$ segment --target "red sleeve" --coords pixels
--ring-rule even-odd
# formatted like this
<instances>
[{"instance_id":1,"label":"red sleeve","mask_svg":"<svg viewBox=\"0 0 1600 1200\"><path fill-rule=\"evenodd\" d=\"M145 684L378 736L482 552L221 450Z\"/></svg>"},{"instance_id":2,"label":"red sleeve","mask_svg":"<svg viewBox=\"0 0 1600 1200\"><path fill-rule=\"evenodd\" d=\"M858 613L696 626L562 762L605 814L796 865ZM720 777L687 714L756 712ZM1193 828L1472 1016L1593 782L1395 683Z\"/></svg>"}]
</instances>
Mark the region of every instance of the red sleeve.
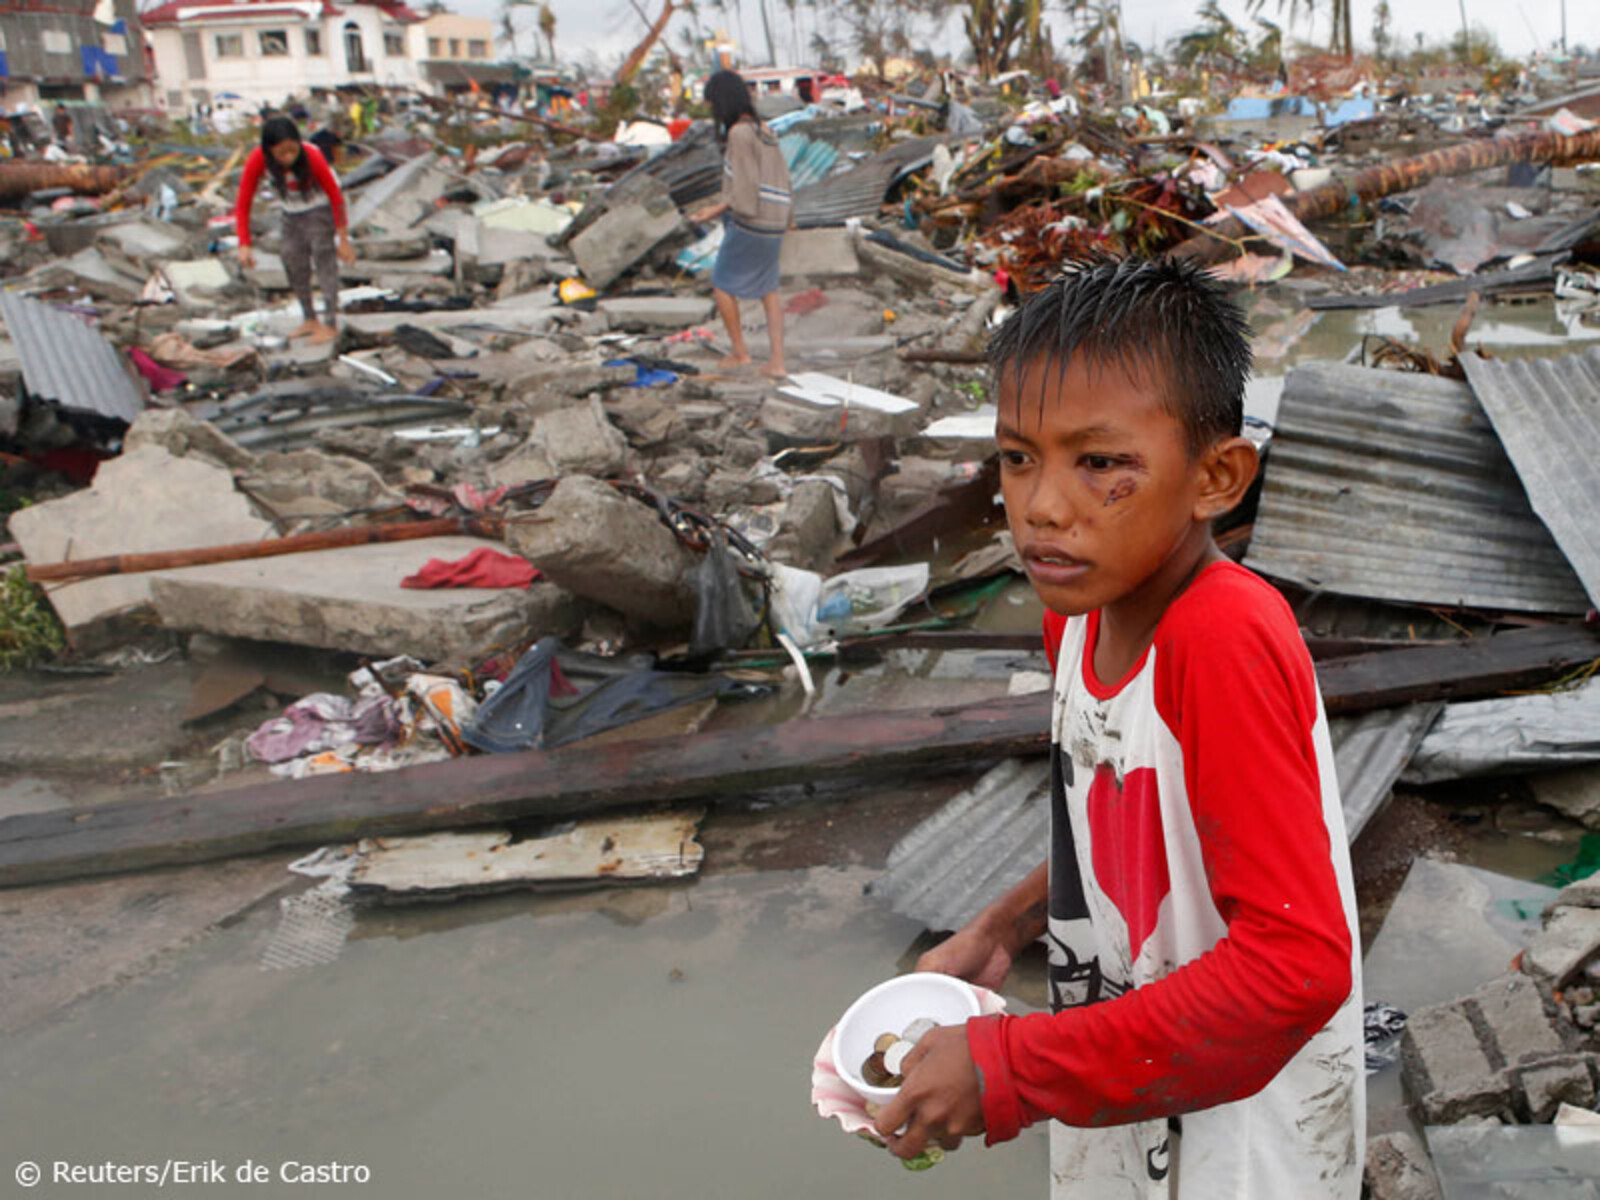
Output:
<instances>
[{"instance_id":1,"label":"red sleeve","mask_svg":"<svg viewBox=\"0 0 1600 1200\"><path fill-rule=\"evenodd\" d=\"M265 166L263 150L258 145L246 156L236 207L236 231L241 247L251 246L250 216L252 204Z\"/></svg>"},{"instance_id":2,"label":"red sleeve","mask_svg":"<svg viewBox=\"0 0 1600 1200\"><path fill-rule=\"evenodd\" d=\"M1059 652L1065 629L1067 617L1046 609L1043 620L1043 634L1044 646L1053 675L1057 667Z\"/></svg>"},{"instance_id":3,"label":"red sleeve","mask_svg":"<svg viewBox=\"0 0 1600 1200\"><path fill-rule=\"evenodd\" d=\"M1318 714L1315 674L1287 605L1261 580L1230 564L1226 578L1175 604L1157 633L1155 692L1159 713L1182 747L1185 780L1211 896L1228 932L1210 951L1152 983L1105 1002L1055 1014L978 1018L968 1024L969 1045L983 1081L987 1139L992 1145L1047 1115L1081 1128L1121 1124L1189 1112L1248 1097L1263 1088L1331 1017L1350 994L1352 940L1332 857L1313 736Z\"/></svg>"},{"instance_id":4,"label":"red sleeve","mask_svg":"<svg viewBox=\"0 0 1600 1200\"><path fill-rule=\"evenodd\" d=\"M336 230L345 230L347 226L346 208L342 190L335 174L318 148L307 141L303 146L303 151L307 156L313 177L325 193L329 201Z\"/></svg>"}]
</instances>

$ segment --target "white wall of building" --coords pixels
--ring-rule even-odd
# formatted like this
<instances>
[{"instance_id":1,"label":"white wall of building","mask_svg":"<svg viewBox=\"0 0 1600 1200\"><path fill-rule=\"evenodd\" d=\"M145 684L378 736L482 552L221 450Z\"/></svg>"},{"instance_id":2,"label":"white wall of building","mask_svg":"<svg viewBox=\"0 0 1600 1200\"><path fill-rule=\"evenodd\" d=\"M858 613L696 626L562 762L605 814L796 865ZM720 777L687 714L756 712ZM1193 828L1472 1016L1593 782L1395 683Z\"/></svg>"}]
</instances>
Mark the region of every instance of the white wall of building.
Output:
<instances>
[{"instance_id":1,"label":"white wall of building","mask_svg":"<svg viewBox=\"0 0 1600 1200\"><path fill-rule=\"evenodd\" d=\"M183 108L202 98L213 101L224 92L239 95L248 106L279 105L292 96L304 97L314 88L331 88L349 83L391 87L417 86L420 77L410 29L368 6L352 6L335 17L260 16L230 15L225 19L192 20L179 25L159 25L148 30L156 65L158 97L165 106ZM365 70L351 70L345 36L351 28L360 34ZM185 37L198 37L204 71L192 77ZM320 15L318 2L294 6Z\"/></svg>"}]
</instances>

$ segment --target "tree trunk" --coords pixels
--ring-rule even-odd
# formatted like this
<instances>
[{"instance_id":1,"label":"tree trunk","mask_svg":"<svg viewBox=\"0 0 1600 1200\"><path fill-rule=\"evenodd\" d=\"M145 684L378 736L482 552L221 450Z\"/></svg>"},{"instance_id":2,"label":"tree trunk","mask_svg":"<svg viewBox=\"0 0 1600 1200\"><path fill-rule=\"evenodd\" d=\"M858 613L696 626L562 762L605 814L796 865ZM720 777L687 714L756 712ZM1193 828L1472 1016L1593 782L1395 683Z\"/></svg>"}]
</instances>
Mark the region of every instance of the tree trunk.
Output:
<instances>
[{"instance_id":1,"label":"tree trunk","mask_svg":"<svg viewBox=\"0 0 1600 1200\"><path fill-rule=\"evenodd\" d=\"M1512 138L1479 140L1376 166L1310 190L1283 197L1283 204L1302 222L1330 218L1351 207L1354 201L1367 202L1422 186L1434 177L1448 177L1518 162L1566 164L1600 158L1600 129L1571 136L1540 132ZM1182 243L1172 252L1206 262L1222 261L1233 254L1227 239L1238 240L1252 235L1247 225L1232 216L1212 227L1216 234L1200 234Z\"/></svg>"}]
</instances>

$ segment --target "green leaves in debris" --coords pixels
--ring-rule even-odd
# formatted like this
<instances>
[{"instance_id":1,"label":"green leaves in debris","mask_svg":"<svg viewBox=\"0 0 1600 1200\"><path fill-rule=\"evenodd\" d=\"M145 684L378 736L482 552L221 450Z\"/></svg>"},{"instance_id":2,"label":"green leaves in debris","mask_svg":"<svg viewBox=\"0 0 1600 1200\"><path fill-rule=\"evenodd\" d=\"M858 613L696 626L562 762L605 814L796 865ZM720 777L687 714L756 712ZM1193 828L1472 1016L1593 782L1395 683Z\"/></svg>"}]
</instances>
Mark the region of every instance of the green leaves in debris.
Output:
<instances>
[{"instance_id":1,"label":"green leaves in debris","mask_svg":"<svg viewBox=\"0 0 1600 1200\"><path fill-rule=\"evenodd\" d=\"M16 670L53 657L65 646L64 631L43 592L26 578L25 568L18 563L0 577L0 670Z\"/></svg>"}]
</instances>

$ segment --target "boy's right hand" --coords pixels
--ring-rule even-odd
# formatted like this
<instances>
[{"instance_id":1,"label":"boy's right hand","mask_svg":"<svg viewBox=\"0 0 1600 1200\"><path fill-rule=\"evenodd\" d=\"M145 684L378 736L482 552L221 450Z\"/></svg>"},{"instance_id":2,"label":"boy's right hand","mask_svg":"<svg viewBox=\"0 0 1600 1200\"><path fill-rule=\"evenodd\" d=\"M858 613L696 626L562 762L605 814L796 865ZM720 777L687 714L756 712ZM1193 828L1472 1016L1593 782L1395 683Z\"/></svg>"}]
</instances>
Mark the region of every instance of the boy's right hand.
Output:
<instances>
[{"instance_id":1,"label":"boy's right hand","mask_svg":"<svg viewBox=\"0 0 1600 1200\"><path fill-rule=\"evenodd\" d=\"M246 246L241 246L238 250L238 261L241 268L246 269L252 269L256 266L252 247Z\"/></svg>"},{"instance_id":2,"label":"boy's right hand","mask_svg":"<svg viewBox=\"0 0 1600 1200\"><path fill-rule=\"evenodd\" d=\"M939 945L921 956L917 961L916 970L948 974L994 991L1001 988L1013 964L1013 950L986 922L973 921Z\"/></svg>"}]
</instances>

